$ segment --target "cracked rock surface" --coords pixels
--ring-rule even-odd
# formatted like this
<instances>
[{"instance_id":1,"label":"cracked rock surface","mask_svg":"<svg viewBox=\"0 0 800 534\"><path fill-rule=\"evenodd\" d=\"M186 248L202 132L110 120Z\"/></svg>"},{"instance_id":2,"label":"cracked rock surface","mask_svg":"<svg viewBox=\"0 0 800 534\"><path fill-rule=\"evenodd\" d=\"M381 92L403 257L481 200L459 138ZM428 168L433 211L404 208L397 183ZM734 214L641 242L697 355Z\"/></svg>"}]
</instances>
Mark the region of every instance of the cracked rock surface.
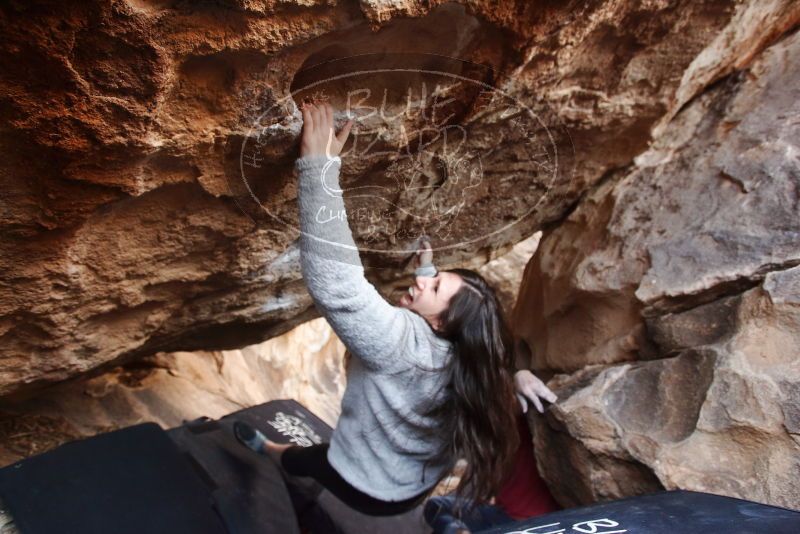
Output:
<instances>
[{"instance_id":1,"label":"cracked rock surface","mask_svg":"<svg viewBox=\"0 0 800 534\"><path fill-rule=\"evenodd\" d=\"M668 488L683 488L729 495L800 509L800 442L797 425L800 319L800 34L793 30L759 52L745 66L731 72L692 98L670 121L647 150L592 189L563 223L546 234L527 269L516 310L517 331L530 349L534 367L543 373L558 373L551 383L561 398L545 417L535 419L537 459L563 504L578 504Z\"/></svg>"},{"instance_id":2,"label":"cracked rock surface","mask_svg":"<svg viewBox=\"0 0 800 534\"><path fill-rule=\"evenodd\" d=\"M5 157L0 162L0 395L29 390L103 367L107 369L161 351L234 349L269 339L317 315L300 278L296 247L296 184L292 173L301 121L295 100L320 90L341 110L347 105L348 91L368 91L384 112L364 118L353 157L344 159L342 186L374 195L345 194L357 243L380 252L362 254L371 279L392 299L409 281L401 278L402 257L384 252L402 250L423 230L431 235L442 265L464 265L506 249L566 214L587 188L646 148L651 130L687 93L682 77L737 18L736 1L534 3L530 2L227 1L200 3L140 0L68 3L7 1L1 8L0 141ZM379 67L384 70L369 78L332 83L329 77ZM762 28L772 28L789 7L773 2ZM400 79L383 71L404 66L406 61L418 70ZM730 65L702 64L705 80ZM450 78L426 75L426 71L446 72Z\"/></svg>"}]
</instances>

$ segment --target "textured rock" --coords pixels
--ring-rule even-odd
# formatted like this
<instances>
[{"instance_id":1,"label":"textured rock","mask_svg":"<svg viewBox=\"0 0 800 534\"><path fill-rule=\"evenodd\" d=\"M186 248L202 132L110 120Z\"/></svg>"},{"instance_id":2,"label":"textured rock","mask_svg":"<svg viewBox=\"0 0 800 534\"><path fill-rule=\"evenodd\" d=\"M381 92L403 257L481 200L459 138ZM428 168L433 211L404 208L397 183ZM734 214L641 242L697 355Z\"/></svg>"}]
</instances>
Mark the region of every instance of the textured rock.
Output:
<instances>
[{"instance_id":1,"label":"textured rock","mask_svg":"<svg viewBox=\"0 0 800 534\"><path fill-rule=\"evenodd\" d=\"M332 426L336 424L346 381L342 361L345 349L325 320L318 318L302 324L283 334L265 342L238 350L162 353L143 358L99 375L54 386L31 395L0 401L0 465L5 465L72 440L147 421L155 421L167 429L201 416L217 418L237 410L275 399L295 398ZM479 270L497 289L503 307L510 310L521 280L522 269L535 250L540 233L515 245L510 251L485 263Z\"/></svg>"},{"instance_id":2,"label":"textured rock","mask_svg":"<svg viewBox=\"0 0 800 534\"><path fill-rule=\"evenodd\" d=\"M559 403L534 421L537 458L545 477L564 504L576 504L640 493L665 487L707 491L800 509L800 445L797 406L800 372L797 348L800 341L800 195L800 33L794 32L783 36L746 65L697 95L670 121L648 151L637 157L634 164L595 187L561 225L545 234L526 272L516 310L518 332L532 348L534 366L543 371L567 371L550 382L559 394Z\"/></svg>"},{"instance_id":3,"label":"textured rock","mask_svg":"<svg viewBox=\"0 0 800 534\"><path fill-rule=\"evenodd\" d=\"M535 440L540 468L561 502L573 505L658 490L679 488L718 493L794 508L800 507L800 421L797 410L800 375L796 351L800 338L800 307L797 300L800 266L788 270L768 273L763 285L727 299L737 301L731 323L705 340L690 338L697 346L683 349L676 357L605 367L591 367L570 375L560 375L550 383L557 389L560 399L544 418L535 418ZM705 326L706 318L692 310L664 317L660 324L696 330Z\"/></svg>"},{"instance_id":4,"label":"textured rock","mask_svg":"<svg viewBox=\"0 0 800 534\"><path fill-rule=\"evenodd\" d=\"M477 270L495 290L504 310L510 318L518 294L525 266L534 254L541 237L541 231L516 244L507 252L491 260Z\"/></svg>"},{"instance_id":5,"label":"textured rock","mask_svg":"<svg viewBox=\"0 0 800 534\"><path fill-rule=\"evenodd\" d=\"M632 360L649 351L643 317L691 308L760 282L767 272L800 263L800 226L798 222L798 90L797 52L792 48L795 36L771 48L748 70L730 77L696 99L628 170L619 172L592 190L560 227L545 236L524 277L517 330L535 349L535 367L573 372L585 365Z\"/></svg>"},{"instance_id":6,"label":"textured rock","mask_svg":"<svg viewBox=\"0 0 800 534\"><path fill-rule=\"evenodd\" d=\"M411 58L412 64L484 81L504 98L486 99L473 85L445 82L437 95L453 99L441 108L447 123L462 125L468 140L451 153L442 138L403 137L420 128L434 105L427 101L405 116L406 93L394 90L387 95L386 115L363 119L359 147L374 140L372 152L346 159L343 185L385 187L393 205L377 230L369 214L376 201L353 194L346 198L360 244L400 249L425 226L445 264L458 265L505 250L546 223L561 218L585 189L647 147L650 128L675 104L685 71L735 16L734 0L630 3L602 1L555 4L473 1L463 3L363 1L359 4L327 1L186 3L98 1L76 3L7 1L0 9L0 83L1 145L0 274L0 394L6 394L164 351L236 348L266 340L316 315L301 282L295 247L296 230L276 220L296 221L295 190L291 172L301 120L293 99L307 94L300 89L334 74ZM369 274L388 293L398 284L400 259L391 253L364 253L367 264L390 269ZM377 76L365 82L379 102L383 89L436 82L422 75L401 79ZM538 122L529 125L508 111L509 98L530 107ZM345 105L345 85L319 85L337 106ZM478 170L485 179L467 192L460 178ZM374 151L401 153L407 146L415 158L392 160ZM789 2L770 4L773 18L785 15ZM435 192L428 196L412 192L409 179ZM258 153L243 150L253 145L252 126L256 125ZM241 179L243 168L251 172L246 189ZM446 60L449 55L472 63Z\"/></svg>"},{"instance_id":7,"label":"textured rock","mask_svg":"<svg viewBox=\"0 0 800 534\"><path fill-rule=\"evenodd\" d=\"M147 421L157 422L167 429L201 416L217 418L240 409L275 399L295 398L333 427L339 414L339 404L345 387L342 363L344 347L323 319L315 319L269 341L239 350L212 352L196 352L160 353L91 378L83 378L42 391L32 398L7 399L0 403L0 464L5 465L72 440Z\"/></svg>"}]
</instances>

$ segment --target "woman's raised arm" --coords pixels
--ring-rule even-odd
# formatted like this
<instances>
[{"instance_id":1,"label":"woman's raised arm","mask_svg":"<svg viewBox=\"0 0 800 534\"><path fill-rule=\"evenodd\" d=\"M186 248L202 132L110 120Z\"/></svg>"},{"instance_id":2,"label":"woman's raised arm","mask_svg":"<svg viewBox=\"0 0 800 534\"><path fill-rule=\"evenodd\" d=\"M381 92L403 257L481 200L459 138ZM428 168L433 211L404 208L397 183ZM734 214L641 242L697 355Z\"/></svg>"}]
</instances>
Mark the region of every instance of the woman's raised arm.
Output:
<instances>
[{"instance_id":1,"label":"woman's raised arm","mask_svg":"<svg viewBox=\"0 0 800 534\"><path fill-rule=\"evenodd\" d=\"M333 131L333 110L327 103L319 107L313 106L303 108L304 123L301 156L294 164L298 174L298 197L300 216L300 253L302 273L309 292L319 310L326 318L345 346L355 355L374 367L383 367L397 363L393 359L394 353L412 327L408 312L387 302L364 276L364 270L348 222L339 182L341 162L339 155L353 121L346 125L337 137Z\"/></svg>"}]
</instances>

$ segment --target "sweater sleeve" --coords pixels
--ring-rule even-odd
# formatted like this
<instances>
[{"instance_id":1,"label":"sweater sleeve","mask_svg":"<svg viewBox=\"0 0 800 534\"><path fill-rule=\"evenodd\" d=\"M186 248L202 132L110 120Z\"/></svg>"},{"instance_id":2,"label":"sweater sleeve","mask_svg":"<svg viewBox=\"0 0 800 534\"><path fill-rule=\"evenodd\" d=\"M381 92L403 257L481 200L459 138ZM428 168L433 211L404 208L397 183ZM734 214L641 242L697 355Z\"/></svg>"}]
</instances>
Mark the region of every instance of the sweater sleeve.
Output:
<instances>
[{"instance_id":1,"label":"sweater sleeve","mask_svg":"<svg viewBox=\"0 0 800 534\"><path fill-rule=\"evenodd\" d=\"M298 175L298 197L300 217L300 259L302 274L315 305L350 352L372 368L382 368L395 363L397 353L412 329L411 320L403 309L392 305L384 299L367 279L348 222L339 182L340 158L329 158L323 154L300 157L294 164Z\"/></svg>"}]
</instances>

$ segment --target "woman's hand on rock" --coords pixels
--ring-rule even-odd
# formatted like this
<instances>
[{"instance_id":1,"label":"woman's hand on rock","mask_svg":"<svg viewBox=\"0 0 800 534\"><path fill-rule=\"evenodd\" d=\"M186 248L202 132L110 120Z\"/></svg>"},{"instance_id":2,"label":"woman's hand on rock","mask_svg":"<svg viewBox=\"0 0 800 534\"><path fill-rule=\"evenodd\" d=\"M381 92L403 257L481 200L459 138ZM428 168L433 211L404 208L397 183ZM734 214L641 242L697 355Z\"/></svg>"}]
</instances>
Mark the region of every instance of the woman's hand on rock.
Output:
<instances>
[{"instance_id":1,"label":"woman's hand on rock","mask_svg":"<svg viewBox=\"0 0 800 534\"><path fill-rule=\"evenodd\" d=\"M414 257L413 268L416 269L424 265L428 265L433 263L433 251L429 240L427 237L423 237L420 242Z\"/></svg>"},{"instance_id":2,"label":"woman's hand on rock","mask_svg":"<svg viewBox=\"0 0 800 534\"><path fill-rule=\"evenodd\" d=\"M319 104L304 102L301 107L303 119L303 126L301 142L300 156L325 155L331 158L339 155L348 137L354 121L350 119L342 128L338 134L334 134L334 111L332 106L325 101Z\"/></svg>"},{"instance_id":3,"label":"woman's hand on rock","mask_svg":"<svg viewBox=\"0 0 800 534\"><path fill-rule=\"evenodd\" d=\"M517 397L522 407L523 413L527 413L529 399L540 413L543 413L544 409L540 398L552 403L556 401L557 397L541 380L528 370L521 370L514 374L514 380Z\"/></svg>"}]
</instances>

